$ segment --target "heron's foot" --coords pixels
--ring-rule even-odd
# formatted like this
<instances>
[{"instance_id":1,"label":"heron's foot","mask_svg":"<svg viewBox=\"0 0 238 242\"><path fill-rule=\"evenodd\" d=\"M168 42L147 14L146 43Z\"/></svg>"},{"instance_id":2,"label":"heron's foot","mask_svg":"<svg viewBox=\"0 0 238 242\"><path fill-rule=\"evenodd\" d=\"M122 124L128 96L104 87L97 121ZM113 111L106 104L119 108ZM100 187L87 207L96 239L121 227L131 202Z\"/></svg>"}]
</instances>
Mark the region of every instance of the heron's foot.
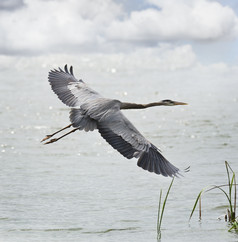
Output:
<instances>
[{"instance_id":1,"label":"heron's foot","mask_svg":"<svg viewBox=\"0 0 238 242\"><path fill-rule=\"evenodd\" d=\"M59 140L56 138L54 139L52 139L45 143L43 144L48 144L53 143Z\"/></svg>"},{"instance_id":2,"label":"heron's foot","mask_svg":"<svg viewBox=\"0 0 238 242\"><path fill-rule=\"evenodd\" d=\"M45 135L47 136L40 141L43 142L48 139L52 137L52 135Z\"/></svg>"}]
</instances>

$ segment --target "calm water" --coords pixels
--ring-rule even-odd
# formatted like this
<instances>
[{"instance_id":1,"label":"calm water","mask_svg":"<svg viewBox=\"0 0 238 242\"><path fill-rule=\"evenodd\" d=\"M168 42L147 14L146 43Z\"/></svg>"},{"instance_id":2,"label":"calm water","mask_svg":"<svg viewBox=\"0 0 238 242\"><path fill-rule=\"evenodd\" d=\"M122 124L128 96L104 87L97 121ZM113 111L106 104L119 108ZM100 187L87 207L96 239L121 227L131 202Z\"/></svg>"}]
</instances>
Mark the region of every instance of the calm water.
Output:
<instances>
[{"instance_id":1,"label":"calm water","mask_svg":"<svg viewBox=\"0 0 238 242\"><path fill-rule=\"evenodd\" d=\"M50 89L47 80L47 73L51 66L7 70L1 70L1 92L0 115L1 122L0 139L0 242L48 241L156 241L156 228L159 193L161 188L165 192L171 180L145 171L136 166L136 159L128 160L112 149L100 136L97 132L77 132L58 142L47 146L42 145L40 141L45 135L69 124L68 115L69 109L60 102ZM237 83L235 78L229 80L224 76L211 77L204 74L203 78L189 75L182 71L169 74L152 71L145 72L125 71L110 72L102 68L86 68L80 69L75 67L75 73L77 77L81 75L88 84L105 96L124 100L144 103L168 98L188 102L190 106L178 107L160 107L143 110L125 111L126 115L145 136L162 150L164 155L174 164L182 169L191 166L191 172L181 179L175 179L167 205L162 226L162 241L211 241L238 241L238 235L227 231L227 224L222 220L216 219L226 211L224 207L227 203L223 195L218 192L207 194L203 202L203 220L198 222L197 212L189 224L188 219L197 195L202 188L210 184L222 184L226 182L225 160L229 161L233 169L238 173L238 104Z\"/></svg>"}]
</instances>

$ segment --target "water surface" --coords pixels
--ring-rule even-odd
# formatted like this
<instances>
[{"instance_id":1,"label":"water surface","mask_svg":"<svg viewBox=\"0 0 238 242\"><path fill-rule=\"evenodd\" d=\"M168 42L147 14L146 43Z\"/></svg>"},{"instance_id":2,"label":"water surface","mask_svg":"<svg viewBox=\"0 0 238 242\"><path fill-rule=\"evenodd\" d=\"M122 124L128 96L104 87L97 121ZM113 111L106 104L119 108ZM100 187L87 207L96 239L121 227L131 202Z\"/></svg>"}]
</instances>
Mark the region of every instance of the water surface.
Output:
<instances>
[{"instance_id":1,"label":"water surface","mask_svg":"<svg viewBox=\"0 0 238 242\"><path fill-rule=\"evenodd\" d=\"M46 135L69 124L68 115L69 109L60 102L50 89L47 80L48 68L35 67L35 69L9 70L2 70L1 79L1 91L0 116L1 122L0 141L0 161L1 165L0 182L0 239L5 242L50 241L156 241L156 228L159 193L161 188L166 191L171 179L149 173L136 166L136 159L127 160L106 143L97 132L77 132L54 144L44 146L39 141ZM164 155L174 164L182 169L191 166L191 171L182 178L175 179L167 205L162 226L162 241L207 241L212 238L216 241L237 241L237 234L227 232L227 223L216 218L225 213L223 205L227 204L224 196L217 191L206 195L203 204L203 220L198 222L197 213L189 224L188 219L198 192L204 187L210 184L222 184L226 182L225 160L229 161L234 170L238 171L238 157L237 153L238 133L237 85L235 80L227 80L223 77L215 80L209 76L203 79L184 77L184 73L176 73L167 76L159 72L107 72L102 69L94 72L86 68L81 70L75 68L75 74L79 77L81 72L90 86L105 96L122 100L144 103L168 98L189 103L189 106L167 107L159 107L146 110L136 110L126 111L125 114L148 139L162 150Z\"/></svg>"}]
</instances>

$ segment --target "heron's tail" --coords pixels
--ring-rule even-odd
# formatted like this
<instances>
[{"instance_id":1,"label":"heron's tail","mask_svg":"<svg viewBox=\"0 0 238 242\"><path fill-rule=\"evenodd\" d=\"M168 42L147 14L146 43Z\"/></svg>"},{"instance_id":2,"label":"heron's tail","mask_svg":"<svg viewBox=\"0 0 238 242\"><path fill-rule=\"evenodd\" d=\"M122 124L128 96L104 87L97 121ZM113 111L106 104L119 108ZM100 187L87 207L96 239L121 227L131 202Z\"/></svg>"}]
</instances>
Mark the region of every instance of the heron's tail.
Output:
<instances>
[{"instance_id":1,"label":"heron's tail","mask_svg":"<svg viewBox=\"0 0 238 242\"><path fill-rule=\"evenodd\" d=\"M72 108L70 112L70 120L72 124L73 127L77 128L77 126L80 130L84 130L83 129L87 132L88 131L92 131L97 128L97 122L93 119L92 119L86 114L85 113L82 109L78 109Z\"/></svg>"},{"instance_id":2,"label":"heron's tail","mask_svg":"<svg viewBox=\"0 0 238 242\"><path fill-rule=\"evenodd\" d=\"M151 172L153 172L157 174L160 174L164 176L171 176L169 177L177 176L179 173L179 169L173 165L164 157L160 153L157 147L155 147L152 143L150 148L148 152L143 152L138 161L137 165L142 168Z\"/></svg>"}]
</instances>

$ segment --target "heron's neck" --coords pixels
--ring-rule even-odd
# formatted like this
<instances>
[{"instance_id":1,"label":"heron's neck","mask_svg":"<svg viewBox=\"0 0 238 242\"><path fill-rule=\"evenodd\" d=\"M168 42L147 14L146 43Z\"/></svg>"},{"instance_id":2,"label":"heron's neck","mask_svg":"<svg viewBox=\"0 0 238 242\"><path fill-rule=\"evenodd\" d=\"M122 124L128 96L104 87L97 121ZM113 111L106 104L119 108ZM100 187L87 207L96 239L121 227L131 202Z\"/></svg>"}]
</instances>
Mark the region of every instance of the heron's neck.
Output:
<instances>
[{"instance_id":1,"label":"heron's neck","mask_svg":"<svg viewBox=\"0 0 238 242\"><path fill-rule=\"evenodd\" d=\"M150 107L157 106L161 106L164 104L161 102L155 102L146 104L142 104L130 103L122 102L121 105L120 109L144 109Z\"/></svg>"}]
</instances>

